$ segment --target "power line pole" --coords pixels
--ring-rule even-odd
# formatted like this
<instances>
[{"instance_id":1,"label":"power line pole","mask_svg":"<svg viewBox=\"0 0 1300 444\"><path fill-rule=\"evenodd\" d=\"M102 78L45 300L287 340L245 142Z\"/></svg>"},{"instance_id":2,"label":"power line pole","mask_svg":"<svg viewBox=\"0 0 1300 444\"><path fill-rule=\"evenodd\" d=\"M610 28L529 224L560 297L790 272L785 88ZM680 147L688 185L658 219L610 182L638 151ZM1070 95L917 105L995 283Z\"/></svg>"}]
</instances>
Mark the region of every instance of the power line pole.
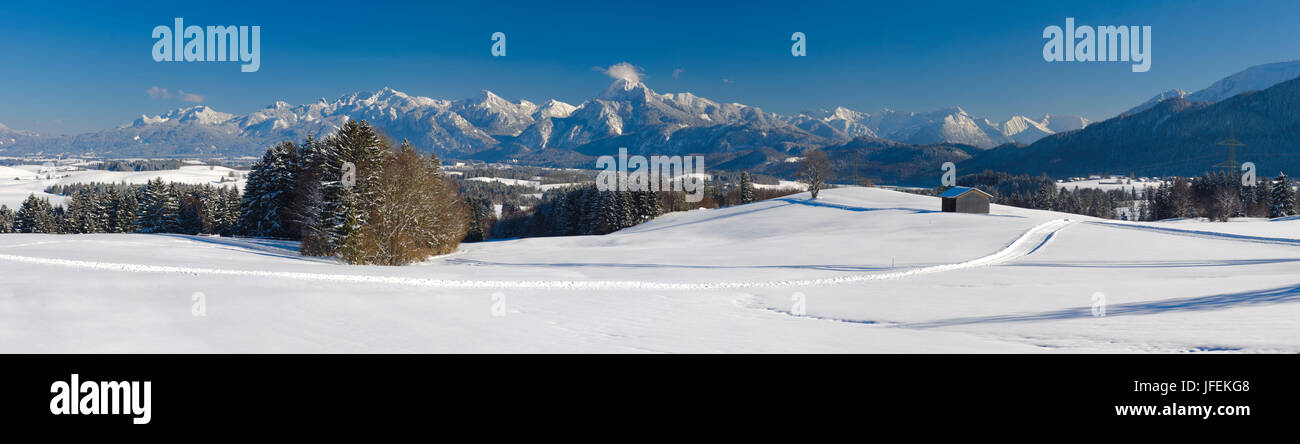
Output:
<instances>
[{"instance_id":1,"label":"power line pole","mask_svg":"<svg viewBox=\"0 0 1300 444\"><path fill-rule=\"evenodd\" d=\"M1237 147L1243 147L1247 145L1235 139L1235 125L1230 122L1230 138L1219 142L1215 145L1226 146L1228 150L1228 156L1226 161L1214 165L1213 168L1226 170L1229 175L1235 175L1240 173L1241 164L1236 161L1235 152Z\"/></svg>"}]
</instances>

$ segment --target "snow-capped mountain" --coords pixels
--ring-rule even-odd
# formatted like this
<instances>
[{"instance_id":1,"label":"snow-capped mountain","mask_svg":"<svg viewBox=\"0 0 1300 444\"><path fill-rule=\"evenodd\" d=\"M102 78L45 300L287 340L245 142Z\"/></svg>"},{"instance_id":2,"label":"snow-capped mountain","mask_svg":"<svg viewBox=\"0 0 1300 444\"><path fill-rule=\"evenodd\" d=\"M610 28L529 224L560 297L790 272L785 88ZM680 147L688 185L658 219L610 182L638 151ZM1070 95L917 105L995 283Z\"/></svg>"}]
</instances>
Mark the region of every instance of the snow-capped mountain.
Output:
<instances>
[{"instance_id":1,"label":"snow-capped mountain","mask_svg":"<svg viewBox=\"0 0 1300 444\"><path fill-rule=\"evenodd\" d=\"M344 95L338 98L297 105L277 101L263 109L242 115L220 112L204 105L176 109L160 115L144 115L116 128L72 136L39 136L0 129L14 133L0 149L19 153L62 152L108 156L187 156L254 155L283 140L301 141L308 136L326 137L351 119L368 120L394 141L409 140L416 146L444 155L498 159L511 158L549 162L559 158L605 154L626 146L633 153L654 154L724 153L764 150L791 155L808 148L842 144L859 137L882 138L913 144L956 143L985 149L1011 142L1029 143L1052 132L1047 118L1037 121L1021 117L1002 124L974 117L958 106L924 113L885 110L872 114L839 107L783 117L746 104L718 102L689 93L658 93L636 78L618 78L592 99L574 105L551 99L540 105L525 100L511 101L485 90L470 99L450 100L413 96L390 88Z\"/></svg>"},{"instance_id":2,"label":"snow-capped mountain","mask_svg":"<svg viewBox=\"0 0 1300 444\"><path fill-rule=\"evenodd\" d=\"M971 115L959 107L944 108L928 112L902 112L886 109L874 114L838 107L833 110L816 110L803 112L787 119L790 123L810 133L831 139L844 141L858 137L880 138L918 145L941 143L965 144L985 149L1012 142L1027 144L1057 132L1080 129L1091 122L1083 117L1046 115L1037 120L1022 116L1016 116L1005 122L997 123Z\"/></svg>"},{"instance_id":3,"label":"snow-capped mountain","mask_svg":"<svg viewBox=\"0 0 1300 444\"><path fill-rule=\"evenodd\" d=\"M884 138L912 144L954 143L970 145L981 148L990 148L1012 141L1003 134L998 126L985 119L973 117L960 107L951 107L924 113L902 112L887 110L872 116L870 126L876 129L877 134L881 134Z\"/></svg>"},{"instance_id":4,"label":"snow-capped mountain","mask_svg":"<svg viewBox=\"0 0 1300 444\"><path fill-rule=\"evenodd\" d=\"M1023 116L1014 116L1001 125L1003 134L1018 143L1029 144L1055 132L1039 122L1035 121Z\"/></svg>"},{"instance_id":5,"label":"snow-capped mountain","mask_svg":"<svg viewBox=\"0 0 1300 444\"><path fill-rule=\"evenodd\" d=\"M1244 92L1260 90L1268 88L1279 83L1300 77L1300 60L1259 65L1254 66L1224 78L1199 91L1189 93L1181 89L1175 89L1159 94L1140 105L1129 110L1123 114L1132 115L1151 108L1159 102L1173 98L1184 98L1193 102L1209 102L1214 103Z\"/></svg>"},{"instance_id":6,"label":"snow-capped mountain","mask_svg":"<svg viewBox=\"0 0 1300 444\"><path fill-rule=\"evenodd\" d=\"M1254 162L1271 175L1281 170L1293 175L1300 171L1300 158L1296 158L1296 142L1300 137L1300 77L1257 91L1244 93L1213 103L1174 97L1138 114L1126 115L1089 125L1082 130L1049 136L1027 147L1009 147L980 152L972 160L959 166L966 171L992 169L1010 173L1035 175L1046 173L1054 177L1084 175L1104 172L1156 176L1179 175L1200 175L1226 159L1227 153L1219 143L1231 136L1245 143L1245 148L1237 152L1238 160Z\"/></svg>"},{"instance_id":7,"label":"snow-capped mountain","mask_svg":"<svg viewBox=\"0 0 1300 444\"><path fill-rule=\"evenodd\" d=\"M1092 123L1092 121L1084 117L1069 115L1059 115L1045 114L1039 121L1040 124L1055 133L1079 130L1084 128Z\"/></svg>"},{"instance_id":8,"label":"snow-capped mountain","mask_svg":"<svg viewBox=\"0 0 1300 444\"><path fill-rule=\"evenodd\" d=\"M540 114L536 122L511 142L529 149L568 149L591 155L617 151L617 145L636 153L656 152L674 154L729 151L767 147L790 148L786 144L813 146L826 143L830 140L793 126L781 117L750 106L734 103L720 103L688 93L658 93L639 81L631 79L617 79L597 97L570 109L567 114L556 113ZM551 107L560 111L565 107Z\"/></svg>"},{"instance_id":9,"label":"snow-capped mountain","mask_svg":"<svg viewBox=\"0 0 1300 444\"><path fill-rule=\"evenodd\" d=\"M871 114L856 111L841 107L837 107L833 110L816 110L808 111L792 116L787 120L792 124L810 133L836 140L842 140L860 137L877 137L877 133L866 124Z\"/></svg>"},{"instance_id":10,"label":"snow-capped mountain","mask_svg":"<svg viewBox=\"0 0 1300 444\"><path fill-rule=\"evenodd\" d=\"M8 150L7 146L13 146L21 140L26 141L30 138L37 135L33 133L11 129L3 124L0 124L0 154Z\"/></svg>"},{"instance_id":11,"label":"snow-capped mountain","mask_svg":"<svg viewBox=\"0 0 1300 444\"><path fill-rule=\"evenodd\" d=\"M1047 136L1057 133L1082 129L1092 122L1088 119L1076 116L1047 114L1036 120L1021 116L1015 116L1000 125L1001 130L1003 135L1018 143L1025 144L1031 144Z\"/></svg>"},{"instance_id":12,"label":"snow-capped mountain","mask_svg":"<svg viewBox=\"0 0 1300 444\"><path fill-rule=\"evenodd\" d=\"M143 116L115 129L69 137L64 144L102 155L233 155L254 155L270 145L283 140L301 141L308 136L323 137L331 134L347 121L353 119L369 120L394 140L407 139L418 146L427 147L441 153L465 153L497 144L496 136L514 137L533 124L536 113L563 114L573 108L562 102L552 101L544 108L526 101L509 102L486 90L470 99L452 101L412 96L387 87L376 92L363 92L346 95L332 101L321 100L297 106L281 101L243 116L220 112L205 106L182 108L157 116Z\"/></svg>"},{"instance_id":13,"label":"snow-capped mountain","mask_svg":"<svg viewBox=\"0 0 1300 444\"><path fill-rule=\"evenodd\" d=\"M1121 115L1131 115L1136 114L1151 108L1163 101L1176 98L1186 98L1190 93L1181 89L1172 89L1158 94L1145 102L1125 112Z\"/></svg>"}]
</instances>

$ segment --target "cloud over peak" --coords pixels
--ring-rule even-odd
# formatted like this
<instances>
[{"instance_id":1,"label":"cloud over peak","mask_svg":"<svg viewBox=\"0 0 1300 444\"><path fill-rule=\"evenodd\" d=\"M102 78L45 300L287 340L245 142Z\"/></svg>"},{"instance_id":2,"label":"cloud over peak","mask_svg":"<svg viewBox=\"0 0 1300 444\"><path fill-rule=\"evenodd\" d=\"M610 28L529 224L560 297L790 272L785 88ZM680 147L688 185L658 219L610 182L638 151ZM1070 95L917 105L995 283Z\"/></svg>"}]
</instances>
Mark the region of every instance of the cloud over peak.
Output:
<instances>
[{"instance_id":1,"label":"cloud over peak","mask_svg":"<svg viewBox=\"0 0 1300 444\"><path fill-rule=\"evenodd\" d=\"M177 90L175 94L171 93L168 89L157 86L154 86L145 91L151 98L168 100L173 99L177 99L186 102L194 103L203 102L206 98L202 95L193 93L187 93L182 90Z\"/></svg>"}]
</instances>

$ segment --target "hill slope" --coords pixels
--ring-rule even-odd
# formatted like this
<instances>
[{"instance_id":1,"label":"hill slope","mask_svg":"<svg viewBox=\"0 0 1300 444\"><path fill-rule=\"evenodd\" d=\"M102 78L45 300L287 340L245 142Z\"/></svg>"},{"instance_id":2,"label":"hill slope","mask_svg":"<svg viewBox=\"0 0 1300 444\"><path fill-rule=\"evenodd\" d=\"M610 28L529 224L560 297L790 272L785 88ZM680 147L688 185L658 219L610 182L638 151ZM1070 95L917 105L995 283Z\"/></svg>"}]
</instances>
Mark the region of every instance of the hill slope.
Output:
<instances>
[{"instance_id":1,"label":"hill slope","mask_svg":"<svg viewBox=\"0 0 1300 444\"><path fill-rule=\"evenodd\" d=\"M166 235L0 235L0 259L7 272L0 287L0 350L7 352L911 352L1171 351L1226 350L1298 352L1300 340L1294 333L1300 298L1293 271L1297 254L1294 221L1205 224L1192 223L1116 224L1046 212L994 206L990 215L939 213L937 198L873 189L828 189L821 200L809 201L806 194L730 208L675 213L612 235L529 239L464 245L464 251L409 267L346 266L297 255L291 242ZM1101 292L1109 303L1106 317L1091 316L1092 294ZM191 316L195 293L205 297L207 316Z\"/></svg>"}]
</instances>

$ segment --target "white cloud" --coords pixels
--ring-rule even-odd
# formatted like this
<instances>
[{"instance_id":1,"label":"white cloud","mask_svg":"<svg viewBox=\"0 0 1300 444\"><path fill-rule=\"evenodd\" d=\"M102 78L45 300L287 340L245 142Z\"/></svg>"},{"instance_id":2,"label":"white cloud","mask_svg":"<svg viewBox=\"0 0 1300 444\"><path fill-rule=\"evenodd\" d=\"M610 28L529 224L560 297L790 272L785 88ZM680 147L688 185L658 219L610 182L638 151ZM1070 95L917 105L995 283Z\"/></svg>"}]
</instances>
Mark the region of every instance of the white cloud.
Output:
<instances>
[{"instance_id":1,"label":"white cloud","mask_svg":"<svg viewBox=\"0 0 1300 444\"><path fill-rule=\"evenodd\" d=\"M627 62L622 62L606 68L601 68L597 67L596 70L601 71L612 78L625 80L632 83L640 83L642 78L642 72L640 68Z\"/></svg>"},{"instance_id":2,"label":"white cloud","mask_svg":"<svg viewBox=\"0 0 1300 444\"><path fill-rule=\"evenodd\" d=\"M204 101L205 97L199 94L187 93L182 90L177 90L177 97L181 100L187 102L195 103Z\"/></svg>"},{"instance_id":3,"label":"white cloud","mask_svg":"<svg viewBox=\"0 0 1300 444\"><path fill-rule=\"evenodd\" d=\"M174 98L186 102L195 103L204 101L206 99L203 95L192 93L187 93L182 90L177 90L176 94L172 94L168 89L157 86L153 86L146 91L146 92L151 98L169 100Z\"/></svg>"},{"instance_id":4,"label":"white cloud","mask_svg":"<svg viewBox=\"0 0 1300 444\"><path fill-rule=\"evenodd\" d=\"M684 72L684 68L677 68L672 71L672 76L674 80L675 80L679 79L681 74Z\"/></svg>"}]
</instances>

